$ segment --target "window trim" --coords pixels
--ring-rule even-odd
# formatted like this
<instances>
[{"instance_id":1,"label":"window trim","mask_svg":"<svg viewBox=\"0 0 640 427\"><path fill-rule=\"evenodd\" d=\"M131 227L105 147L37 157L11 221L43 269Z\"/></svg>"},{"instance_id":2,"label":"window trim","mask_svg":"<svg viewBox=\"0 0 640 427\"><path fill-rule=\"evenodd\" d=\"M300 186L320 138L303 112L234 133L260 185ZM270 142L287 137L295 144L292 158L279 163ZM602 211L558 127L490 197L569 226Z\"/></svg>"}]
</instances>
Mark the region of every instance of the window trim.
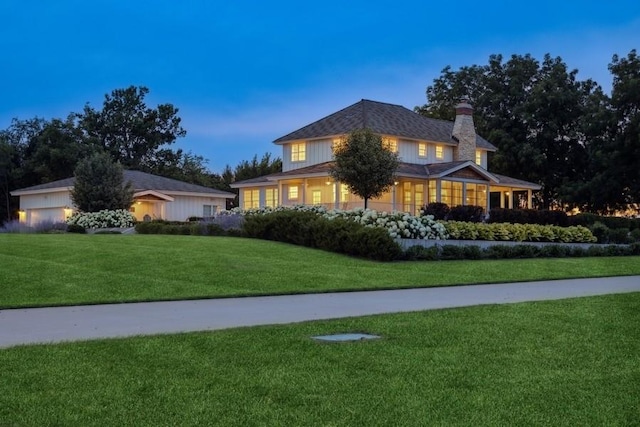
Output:
<instances>
[{"instance_id":1,"label":"window trim","mask_svg":"<svg viewBox=\"0 0 640 427\"><path fill-rule=\"evenodd\" d=\"M306 161L306 144L305 142L301 142L299 143L292 143L291 146L291 161L294 162L302 162Z\"/></svg>"}]
</instances>

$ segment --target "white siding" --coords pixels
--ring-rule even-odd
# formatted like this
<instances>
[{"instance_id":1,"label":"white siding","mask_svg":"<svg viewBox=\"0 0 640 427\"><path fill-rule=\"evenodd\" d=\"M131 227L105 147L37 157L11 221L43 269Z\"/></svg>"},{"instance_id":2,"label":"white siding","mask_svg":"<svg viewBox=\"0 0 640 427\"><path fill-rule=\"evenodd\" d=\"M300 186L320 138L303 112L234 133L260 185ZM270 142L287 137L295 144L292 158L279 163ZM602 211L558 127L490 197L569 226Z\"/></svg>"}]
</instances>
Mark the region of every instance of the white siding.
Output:
<instances>
[{"instance_id":1,"label":"white siding","mask_svg":"<svg viewBox=\"0 0 640 427\"><path fill-rule=\"evenodd\" d=\"M57 208L72 207L73 203L71 199L69 191L61 191L57 192L41 194L27 195L20 196L20 209L22 210L48 208Z\"/></svg>"},{"instance_id":2,"label":"white siding","mask_svg":"<svg viewBox=\"0 0 640 427\"><path fill-rule=\"evenodd\" d=\"M226 208L226 203L224 198L190 196L189 196L174 195L174 202L165 202L165 219L171 221L186 221L190 216L203 217L203 206L206 205L218 206L215 210L217 212Z\"/></svg>"},{"instance_id":3,"label":"white siding","mask_svg":"<svg viewBox=\"0 0 640 427\"><path fill-rule=\"evenodd\" d=\"M323 140L306 141L299 141L294 143L306 142L306 157L305 161L291 162L291 143L283 144L283 155L282 159L283 163L283 172L325 162L332 160L332 140L328 139Z\"/></svg>"}]
</instances>

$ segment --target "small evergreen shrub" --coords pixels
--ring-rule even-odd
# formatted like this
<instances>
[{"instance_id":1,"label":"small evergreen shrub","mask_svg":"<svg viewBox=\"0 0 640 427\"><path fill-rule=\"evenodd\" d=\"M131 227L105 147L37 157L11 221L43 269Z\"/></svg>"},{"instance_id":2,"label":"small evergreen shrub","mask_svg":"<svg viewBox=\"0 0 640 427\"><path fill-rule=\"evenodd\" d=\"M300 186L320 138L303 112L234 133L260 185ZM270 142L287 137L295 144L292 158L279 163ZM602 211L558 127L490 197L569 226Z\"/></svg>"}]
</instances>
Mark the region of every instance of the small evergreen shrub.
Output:
<instances>
[{"instance_id":1,"label":"small evergreen shrub","mask_svg":"<svg viewBox=\"0 0 640 427\"><path fill-rule=\"evenodd\" d=\"M609 243L622 244L632 243L629 230L628 228L616 228L612 229L609 229Z\"/></svg>"},{"instance_id":2,"label":"small evergreen shrub","mask_svg":"<svg viewBox=\"0 0 640 427\"><path fill-rule=\"evenodd\" d=\"M609 229L606 225L599 221L594 222L589 228L592 233L597 240L598 243L609 243Z\"/></svg>"},{"instance_id":3,"label":"small evergreen shrub","mask_svg":"<svg viewBox=\"0 0 640 427\"><path fill-rule=\"evenodd\" d=\"M454 207L450 209L449 213L446 215L446 219L452 221L457 221L472 222L476 223L484 221L484 209L479 206L464 206L460 205Z\"/></svg>"},{"instance_id":4,"label":"small evergreen shrub","mask_svg":"<svg viewBox=\"0 0 640 427\"><path fill-rule=\"evenodd\" d=\"M69 224L67 227L67 232L72 233L84 234L86 233L86 229L80 225L76 224Z\"/></svg>"},{"instance_id":5,"label":"small evergreen shrub","mask_svg":"<svg viewBox=\"0 0 640 427\"><path fill-rule=\"evenodd\" d=\"M632 230L630 233L630 238L632 242L640 242L640 228L639 228Z\"/></svg>"},{"instance_id":6,"label":"small evergreen shrub","mask_svg":"<svg viewBox=\"0 0 640 427\"><path fill-rule=\"evenodd\" d=\"M445 220L450 212L450 208L447 204L439 202L434 202L426 205L422 210L422 216L426 216L429 215L433 216L435 220Z\"/></svg>"}]
</instances>

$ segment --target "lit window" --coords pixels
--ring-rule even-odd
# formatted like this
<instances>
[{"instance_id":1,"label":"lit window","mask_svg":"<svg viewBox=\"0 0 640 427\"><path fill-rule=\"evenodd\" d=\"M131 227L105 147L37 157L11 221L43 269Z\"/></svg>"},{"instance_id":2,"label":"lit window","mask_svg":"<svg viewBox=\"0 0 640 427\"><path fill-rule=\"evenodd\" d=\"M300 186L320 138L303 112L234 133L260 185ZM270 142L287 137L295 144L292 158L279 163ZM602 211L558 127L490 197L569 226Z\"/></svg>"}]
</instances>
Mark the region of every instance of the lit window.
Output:
<instances>
[{"instance_id":1,"label":"lit window","mask_svg":"<svg viewBox=\"0 0 640 427\"><path fill-rule=\"evenodd\" d=\"M291 161L295 162L299 162L307 160L306 159L306 144L304 143L295 143L291 145Z\"/></svg>"},{"instance_id":2,"label":"lit window","mask_svg":"<svg viewBox=\"0 0 640 427\"><path fill-rule=\"evenodd\" d=\"M437 202L436 184L436 180L429 180L428 185L428 199L429 203L432 203Z\"/></svg>"},{"instance_id":3,"label":"lit window","mask_svg":"<svg viewBox=\"0 0 640 427\"><path fill-rule=\"evenodd\" d=\"M348 201L349 195L349 190L347 185L343 184L341 184L340 189L340 195L341 199L340 200L341 202L345 202Z\"/></svg>"},{"instance_id":4,"label":"lit window","mask_svg":"<svg viewBox=\"0 0 640 427\"><path fill-rule=\"evenodd\" d=\"M390 138L383 137L382 140L383 147L390 151L394 153L398 151L397 144L397 140Z\"/></svg>"},{"instance_id":5,"label":"lit window","mask_svg":"<svg viewBox=\"0 0 640 427\"><path fill-rule=\"evenodd\" d=\"M332 153L336 154L335 153L337 150L342 148L345 144L345 139L341 138L337 138L332 141Z\"/></svg>"},{"instance_id":6,"label":"lit window","mask_svg":"<svg viewBox=\"0 0 640 427\"><path fill-rule=\"evenodd\" d=\"M443 146L439 145L438 144L435 148L436 158L437 159L441 160L444 159L444 151Z\"/></svg>"},{"instance_id":7,"label":"lit window","mask_svg":"<svg viewBox=\"0 0 640 427\"><path fill-rule=\"evenodd\" d=\"M482 151L480 150L476 150L475 155L475 163L478 165L482 165Z\"/></svg>"},{"instance_id":8,"label":"lit window","mask_svg":"<svg viewBox=\"0 0 640 427\"><path fill-rule=\"evenodd\" d=\"M321 198L322 192L319 190L314 190L312 193L312 203L313 205L317 205L321 204L321 202L322 196Z\"/></svg>"},{"instance_id":9,"label":"lit window","mask_svg":"<svg viewBox=\"0 0 640 427\"><path fill-rule=\"evenodd\" d=\"M426 157L427 155L427 144L425 143L419 143L418 146L418 156L421 157Z\"/></svg>"},{"instance_id":10,"label":"lit window","mask_svg":"<svg viewBox=\"0 0 640 427\"><path fill-rule=\"evenodd\" d=\"M265 190L265 206L270 207L276 207L278 203L278 189L269 189L269 188Z\"/></svg>"},{"instance_id":11,"label":"lit window","mask_svg":"<svg viewBox=\"0 0 640 427\"><path fill-rule=\"evenodd\" d=\"M298 186L296 185L290 185L288 191L288 196L289 200L297 200L298 198Z\"/></svg>"},{"instance_id":12,"label":"lit window","mask_svg":"<svg viewBox=\"0 0 640 427\"><path fill-rule=\"evenodd\" d=\"M413 214L418 215L420 211L424 204L424 185L422 184L416 184L415 187L415 206L416 212Z\"/></svg>"},{"instance_id":13,"label":"lit window","mask_svg":"<svg viewBox=\"0 0 640 427\"><path fill-rule=\"evenodd\" d=\"M412 194L411 188L411 184L410 182L407 182L403 183L403 211L406 212L410 212L411 210Z\"/></svg>"},{"instance_id":14,"label":"lit window","mask_svg":"<svg viewBox=\"0 0 640 427\"><path fill-rule=\"evenodd\" d=\"M247 210L250 209L255 209L259 208L259 190L243 190L243 209Z\"/></svg>"}]
</instances>

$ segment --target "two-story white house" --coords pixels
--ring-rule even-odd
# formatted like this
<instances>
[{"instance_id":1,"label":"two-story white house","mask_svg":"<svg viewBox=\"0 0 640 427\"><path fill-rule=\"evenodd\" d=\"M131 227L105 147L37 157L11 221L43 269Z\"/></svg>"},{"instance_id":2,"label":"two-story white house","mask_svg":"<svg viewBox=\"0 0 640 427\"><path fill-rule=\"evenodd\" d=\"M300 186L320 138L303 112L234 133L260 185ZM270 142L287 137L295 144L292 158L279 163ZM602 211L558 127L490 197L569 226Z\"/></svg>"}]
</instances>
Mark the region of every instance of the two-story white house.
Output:
<instances>
[{"instance_id":1,"label":"two-story white house","mask_svg":"<svg viewBox=\"0 0 640 427\"><path fill-rule=\"evenodd\" d=\"M283 172L234 183L232 188L238 188L240 205L243 209L297 205L322 205L328 208L350 209L364 206L363 200L350 192L345 184L333 181L329 173L333 158L333 149L350 131L367 128L381 135L386 146L398 153L400 162L392 189L381 197L369 201L369 207L374 210L416 212L427 203L442 202L451 206L464 205L483 206L487 211L492 207L532 207L532 191L540 190L541 185L493 173L487 171L487 152L496 151L496 147L476 133L470 104L462 102L456 106L456 118L454 122L433 119L422 116L402 106L366 100L365 99L275 140L275 144L282 146Z\"/></svg>"}]
</instances>

